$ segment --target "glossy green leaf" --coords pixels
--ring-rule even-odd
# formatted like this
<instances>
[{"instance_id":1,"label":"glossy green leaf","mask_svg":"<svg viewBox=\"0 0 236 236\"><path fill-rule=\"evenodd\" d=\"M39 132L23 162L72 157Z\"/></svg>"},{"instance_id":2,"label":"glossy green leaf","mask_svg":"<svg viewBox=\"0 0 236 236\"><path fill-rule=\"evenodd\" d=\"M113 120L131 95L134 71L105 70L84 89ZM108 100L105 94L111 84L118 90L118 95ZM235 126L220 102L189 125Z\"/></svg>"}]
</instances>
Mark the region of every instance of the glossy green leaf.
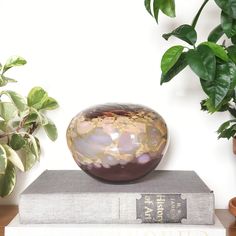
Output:
<instances>
[{"instance_id":1,"label":"glossy green leaf","mask_svg":"<svg viewBox=\"0 0 236 236\"><path fill-rule=\"evenodd\" d=\"M41 109L43 103L48 99L48 95L46 91L40 87L34 87L29 93L27 98L28 106L33 107L36 109Z\"/></svg>"},{"instance_id":2,"label":"glossy green leaf","mask_svg":"<svg viewBox=\"0 0 236 236\"><path fill-rule=\"evenodd\" d=\"M202 44L202 45L206 45L207 46L212 50L215 55L216 56L221 59L225 61L228 61L229 59L229 58L226 51L225 51L224 47L221 46L215 43L211 42L205 42L203 43Z\"/></svg>"},{"instance_id":3,"label":"glossy green leaf","mask_svg":"<svg viewBox=\"0 0 236 236\"><path fill-rule=\"evenodd\" d=\"M13 134L10 141L10 145L12 149L17 150L21 149L25 144L26 143L23 137L19 134L15 133L16 134Z\"/></svg>"},{"instance_id":4,"label":"glossy green leaf","mask_svg":"<svg viewBox=\"0 0 236 236\"><path fill-rule=\"evenodd\" d=\"M232 18L236 19L236 0L215 0L216 4L227 14L231 16L232 16Z\"/></svg>"},{"instance_id":5,"label":"glossy green leaf","mask_svg":"<svg viewBox=\"0 0 236 236\"><path fill-rule=\"evenodd\" d=\"M144 3L146 9L149 13L150 14L152 15L151 6L151 0L145 0Z\"/></svg>"},{"instance_id":6,"label":"glossy green leaf","mask_svg":"<svg viewBox=\"0 0 236 236\"><path fill-rule=\"evenodd\" d=\"M232 18L232 17L228 15L223 12L221 14L221 26L224 32L229 38L235 35L236 33L236 20Z\"/></svg>"},{"instance_id":7,"label":"glossy green leaf","mask_svg":"<svg viewBox=\"0 0 236 236\"><path fill-rule=\"evenodd\" d=\"M227 48L228 54L231 60L235 63L236 63L236 46L234 45L231 46Z\"/></svg>"},{"instance_id":8,"label":"glossy green leaf","mask_svg":"<svg viewBox=\"0 0 236 236\"><path fill-rule=\"evenodd\" d=\"M7 157L10 162L11 160L11 163L22 171L24 171L24 167L22 162L19 156L15 150L14 150L9 146L5 144L1 145L3 146L6 152Z\"/></svg>"},{"instance_id":9,"label":"glossy green leaf","mask_svg":"<svg viewBox=\"0 0 236 236\"><path fill-rule=\"evenodd\" d=\"M218 42L218 40L222 37L224 33L222 28L221 25L219 25L211 31L208 37L208 41L210 42L214 42L214 43Z\"/></svg>"},{"instance_id":10,"label":"glossy green leaf","mask_svg":"<svg viewBox=\"0 0 236 236\"><path fill-rule=\"evenodd\" d=\"M153 12L152 14L151 7L151 1L149 0L145 0L144 2L146 10L152 15L153 15L157 22L158 22L158 17L160 9L165 15L166 15L170 17L175 17L175 1L173 0L153 0Z\"/></svg>"},{"instance_id":11,"label":"glossy green leaf","mask_svg":"<svg viewBox=\"0 0 236 236\"><path fill-rule=\"evenodd\" d=\"M187 66L186 55L186 54L187 53L183 52L177 61L174 65L166 74L162 74L161 79L161 84L165 83L169 81L173 78Z\"/></svg>"},{"instance_id":12,"label":"glossy green leaf","mask_svg":"<svg viewBox=\"0 0 236 236\"><path fill-rule=\"evenodd\" d=\"M153 3L153 15L157 23L158 23L158 18L159 14L160 6L159 0L154 0Z\"/></svg>"},{"instance_id":13,"label":"glossy green leaf","mask_svg":"<svg viewBox=\"0 0 236 236\"><path fill-rule=\"evenodd\" d=\"M228 64L230 73L231 81L230 90L234 90L236 85L236 64L230 61L226 64Z\"/></svg>"},{"instance_id":14,"label":"glossy green leaf","mask_svg":"<svg viewBox=\"0 0 236 236\"><path fill-rule=\"evenodd\" d=\"M24 97L17 93L13 91L7 90L9 91L4 91L0 93L3 94L4 94L8 96L16 107L17 107L18 110L22 112L23 111L27 108L26 99Z\"/></svg>"},{"instance_id":15,"label":"glossy green leaf","mask_svg":"<svg viewBox=\"0 0 236 236\"><path fill-rule=\"evenodd\" d=\"M159 7L162 12L166 15L170 17L175 17L175 1L173 0L153 0L155 1L159 1L160 3L160 7Z\"/></svg>"},{"instance_id":16,"label":"glossy green leaf","mask_svg":"<svg viewBox=\"0 0 236 236\"><path fill-rule=\"evenodd\" d=\"M182 25L170 33L166 34L163 34L163 39L164 37L167 41L168 40L170 36L174 36L190 44L190 45L194 45L196 43L197 39L197 34L195 30L192 26L185 24L186 25Z\"/></svg>"},{"instance_id":17,"label":"glossy green leaf","mask_svg":"<svg viewBox=\"0 0 236 236\"><path fill-rule=\"evenodd\" d=\"M59 107L58 103L54 98L48 97L43 103L41 108L39 109L44 110L53 110Z\"/></svg>"},{"instance_id":18,"label":"glossy green leaf","mask_svg":"<svg viewBox=\"0 0 236 236\"><path fill-rule=\"evenodd\" d=\"M231 122L236 122L236 120L234 119L230 120L226 122L225 122L218 128L217 132L220 133L224 130L229 127Z\"/></svg>"},{"instance_id":19,"label":"glossy green leaf","mask_svg":"<svg viewBox=\"0 0 236 236\"><path fill-rule=\"evenodd\" d=\"M231 77L229 65L226 63L222 64L217 64L216 68L216 72L215 77L213 80L209 80L207 81L201 80L201 84L203 89L212 101L215 108L217 108L226 96L230 88L231 82Z\"/></svg>"},{"instance_id":20,"label":"glossy green leaf","mask_svg":"<svg viewBox=\"0 0 236 236\"><path fill-rule=\"evenodd\" d=\"M216 63L216 59L214 54L210 48L208 46L204 45L199 45L195 50L193 49L188 51L186 55L186 59L188 64L195 74L203 80L208 80L210 81L214 79L215 75Z\"/></svg>"},{"instance_id":21,"label":"glossy green leaf","mask_svg":"<svg viewBox=\"0 0 236 236\"><path fill-rule=\"evenodd\" d=\"M6 152L2 145L0 143L0 175L5 173L5 172L7 165L7 159Z\"/></svg>"},{"instance_id":22,"label":"glossy green leaf","mask_svg":"<svg viewBox=\"0 0 236 236\"><path fill-rule=\"evenodd\" d=\"M57 129L54 123L50 120L48 120L48 124L43 126L44 129L48 137L53 141L55 141L57 139L58 135Z\"/></svg>"},{"instance_id":23,"label":"glossy green leaf","mask_svg":"<svg viewBox=\"0 0 236 236\"><path fill-rule=\"evenodd\" d=\"M6 121L8 121L16 117L18 112L16 108L12 103L8 102L0 102L0 117L1 117Z\"/></svg>"},{"instance_id":24,"label":"glossy green leaf","mask_svg":"<svg viewBox=\"0 0 236 236\"><path fill-rule=\"evenodd\" d=\"M178 60L182 53L184 48L183 46L177 45L178 46L174 46L168 49L164 54L161 61L161 66L162 74L164 74L165 75L175 64Z\"/></svg>"},{"instance_id":25,"label":"glossy green leaf","mask_svg":"<svg viewBox=\"0 0 236 236\"><path fill-rule=\"evenodd\" d=\"M229 139L235 136L236 132L236 120L234 119L232 120L230 120L222 124L217 131L218 135L219 134L218 138L225 138Z\"/></svg>"},{"instance_id":26,"label":"glossy green leaf","mask_svg":"<svg viewBox=\"0 0 236 236\"><path fill-rule=\"evenodd\" d=\"M25 59L19 56L13 56L9 58L6 62L3 68L3 73L4 73L9 69L16 66L21 66L26 64L27 63Z\"/></svg>"},{"instance_id":27,"label":"glossy green leaf","mask_svg":"<svg viewBox=\"0 0 236 236\"><path fill-rule=\"evenodd\" d=\"M5 169L5 174L0 174L0 196L3 197L4 197L10 194L13 190L15 186L16 181L16 177L15 168L13 164L9 161L8 160L6 171Z\"/></svg>"}]
</instances>

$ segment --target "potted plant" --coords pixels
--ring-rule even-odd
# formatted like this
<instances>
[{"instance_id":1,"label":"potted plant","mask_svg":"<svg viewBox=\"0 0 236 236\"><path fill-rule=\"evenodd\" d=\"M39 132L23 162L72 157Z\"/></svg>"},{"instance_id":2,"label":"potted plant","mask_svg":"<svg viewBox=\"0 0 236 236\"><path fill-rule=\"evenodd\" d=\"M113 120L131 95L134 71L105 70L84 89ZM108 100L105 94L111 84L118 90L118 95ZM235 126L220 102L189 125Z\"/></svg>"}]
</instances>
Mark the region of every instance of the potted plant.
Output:
<instances>
[{"instance_id":1,"label":"potted plant","mask_svg":"<svg viewBox=\"0 0 236 236\"><path fill-rule=\"evenodd\" d=\"M231 114L233 119L227 121L222 124L217 131L219 138L233 138L233 150L236 155L236 66L236 0L214 0L221 13L219 22L209 34L207 40L197 44L197 35L196 26L202 11L209 0L204 0L191 24L184 24L178 27L171 32L163 34L163 38L167 40L171 37L176 37L187 43L188 47L181 45L175 45L168 49L164 54L161 61L161 84L171 81L174 77L188 66L199 77L201 88L206 93L206 98L201 103L201 109L210 113L221 112L227 112ZM148 12L158 21L158 15L160 11L170 17L175 17L175 0L145 0L145 6ZM231 213L236 214L236 198L230 201L229 206ZM230 45L226 46L225 40L230 41Z\"/></svg>"},{"instance_id":2,"label":"potted plant","mask_svg":"<svg viewBox=\"0 0 236 236\"><path fill-rule=\"evenodd\" d=\"M41 128L43 128L48 136L53 142L57 137L57 130L55 124L45 115L45 111L56 109L58 105L57 101L53 98L49 97L46 91L40 87L33 87L26 98L14 91L8 90L4 90L0 91L0 196L4 197L10 194L13 190L16 183L16 170L25 171L29 171L40 158L40 141L35 135L36 131ZM16 80L6 76L6 72L10 69L17 66L21 66L26 64L26 60L19 56L13 56L8 59L4 65L0 65L0 87L6 86L9 82L17 82Z\"/></svg>"}]
</instances>

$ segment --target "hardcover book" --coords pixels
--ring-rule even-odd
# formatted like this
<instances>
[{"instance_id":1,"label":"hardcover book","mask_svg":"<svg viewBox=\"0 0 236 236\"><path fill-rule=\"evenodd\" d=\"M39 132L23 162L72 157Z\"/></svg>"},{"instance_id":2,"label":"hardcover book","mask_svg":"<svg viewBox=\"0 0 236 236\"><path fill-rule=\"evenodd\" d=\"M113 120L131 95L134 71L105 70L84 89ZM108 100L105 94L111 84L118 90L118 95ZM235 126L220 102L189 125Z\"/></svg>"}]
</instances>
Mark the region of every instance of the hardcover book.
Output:
<instances>
[{"instance_id":1,"label":"hardcover book","mask_svg":"<svg viewBox=\"0 0 236 236\"><path fill-rule=\"evenodd\" d=\"M88 223L171 223L194 224L214 224L214 194L198 176L194 171L154 171L144 178L134 183L120 185L103 183L92 178L81 171L77 170L47 170L26 189L21 195L19 205L20 222L24 224L65 224Z\"/></svg>"},{"instance_id":2,"label":"hardcover book","mask_svg":"<svg viewBox=\"0 0 236 236\"><path fill-rule=\"evenodd\" d=\"M18 215L5 229L5 236L53 236L51 235L62 236L74 235L85 236L124 236L189 236L226 236L226 230L220 222L216 216L215 220L215 224L211 225L194 225L172 224L106 224L20 224Z\"/></svg>"}]
</instances>

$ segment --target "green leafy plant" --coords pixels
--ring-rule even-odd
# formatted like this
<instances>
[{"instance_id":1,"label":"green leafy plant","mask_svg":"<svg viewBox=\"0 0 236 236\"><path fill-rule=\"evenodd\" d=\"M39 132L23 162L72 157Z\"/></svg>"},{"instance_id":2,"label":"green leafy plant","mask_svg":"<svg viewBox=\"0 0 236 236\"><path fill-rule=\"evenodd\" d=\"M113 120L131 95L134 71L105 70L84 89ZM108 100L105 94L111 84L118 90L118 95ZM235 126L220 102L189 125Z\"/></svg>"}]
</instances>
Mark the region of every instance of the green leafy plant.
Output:
<instances>
[{"instance_id":1,"label":"green leafy plant","mask_svg":"<svg viewBox=\"0 0 236 236\"><path fill-rule=\"evenodd\" d=\"M40 87L33 87L26 98L15 92L10 90L6 90L0 91L0 196L4 197L10 194L14 189L16 182L16 170L29 171L40 158L40 144L39 140L35 135L36 131L41 128L43 128L49 138L53 141L57 139L57 130L55 124L45 115L45 111L56 109L58 105L57 101L53 98L49 97L46 91ZM5 73L10 69L17 66L21 66L26 64L26 60L24 58L17 56L9 58L3 66L0 63L0 88L11 82L17 82L17 81L6 76Z\"/></svg>"},{"instance_id":2,"label":"green leafy plant","mask_svg":"<svg viewBox=\"0 0 236 236\"><path fill-rule=\"evenodd\" d=\"M209 0L205 0L198 11L191 24L184 24L178 27L171 32L163 34L163 38L167 40L171 37L175 37L185 42L189 46L181 45L173 46L166 51L163 56L161 62L161 68L162 72L161 79L161 84L171 81L176 75L188 66L199 78L202 90L206 93L206 98L201 103L201 109L210 113L221 112L229 112L235 119L229 120L222 124L218 130L219 138L228 138L235 137L236 133L236 0L215 0L216 6L221 12L221 16L218 25L210 32L207 40L197 44L197 35L196 26L202 11ZM160 10L168 16L175 17L175 0L145 0L145 6L148 12L158 21L158 14ZM229 46L225 46L225 39L231 42Z\"/></svg>"}]
</instances>

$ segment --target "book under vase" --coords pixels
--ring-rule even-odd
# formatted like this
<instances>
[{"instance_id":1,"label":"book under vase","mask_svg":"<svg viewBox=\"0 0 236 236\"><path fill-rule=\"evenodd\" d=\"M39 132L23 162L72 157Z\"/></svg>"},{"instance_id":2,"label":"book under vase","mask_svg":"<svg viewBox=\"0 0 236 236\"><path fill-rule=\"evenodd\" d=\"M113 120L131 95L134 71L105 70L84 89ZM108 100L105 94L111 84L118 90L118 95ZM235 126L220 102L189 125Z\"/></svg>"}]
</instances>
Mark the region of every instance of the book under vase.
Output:
<instances>
[{"instance_id":1,"label":"book under vase","mask_svg":"<svg viewBox=\"0 0 236 236\"><path fill-rule=\"evenodd\" d=\"M19 205L20 222L24 224L74 224L78 223L117 224L164 223L203 224L214 224L214 194L198 176L194 171L154 171L144 178L131 184L120 185L114 184L109 184L96 180L79 170L47 170L21 194Z\"/></svg>"}]
</instances>

